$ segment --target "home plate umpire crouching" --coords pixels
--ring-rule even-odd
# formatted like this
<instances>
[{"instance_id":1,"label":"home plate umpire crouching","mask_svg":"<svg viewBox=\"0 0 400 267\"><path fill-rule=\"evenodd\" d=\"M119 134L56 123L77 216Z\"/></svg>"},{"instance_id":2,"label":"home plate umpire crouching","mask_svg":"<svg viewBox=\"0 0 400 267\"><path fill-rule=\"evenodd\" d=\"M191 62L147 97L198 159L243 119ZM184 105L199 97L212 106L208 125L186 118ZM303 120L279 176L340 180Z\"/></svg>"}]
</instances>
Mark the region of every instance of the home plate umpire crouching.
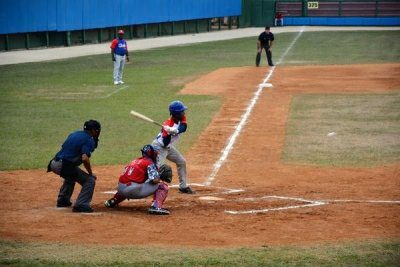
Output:
<instances>
[{"instance_id":1,"label":"home plate umpire crouching","mask_svg":"<svg viewBox=\"0 0 400 267\"><path fill-rule=\"evenodd\" d=\"M100 123L95 120L89 120L84 123L83 131L76 131L70 134L63 144L61 149L49 163L47 171L51 171L59 175L64 179L63 184L60 189L57 202L57 207L69 207L72 205L71 201L71 197L73 193L76 181L82 186L82 188L73 208L73 212L83 212L87 213L94 212L90 205L94 191L96 177L93 173L89 159L93 151L97 148L101 127ZM80 169L79 166L83 163L87 173Z\"/></svg>"}]
</instances>

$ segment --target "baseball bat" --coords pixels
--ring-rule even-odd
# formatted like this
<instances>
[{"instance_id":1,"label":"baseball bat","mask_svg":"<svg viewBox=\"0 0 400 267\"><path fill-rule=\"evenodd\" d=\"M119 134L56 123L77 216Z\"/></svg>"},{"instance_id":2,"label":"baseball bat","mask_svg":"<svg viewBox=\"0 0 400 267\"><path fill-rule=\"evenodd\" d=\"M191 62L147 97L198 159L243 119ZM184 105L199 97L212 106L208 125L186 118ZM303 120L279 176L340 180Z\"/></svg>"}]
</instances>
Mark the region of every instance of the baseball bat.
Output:
<instances>
[{"instance_id":1,"label":"baseball bat","mask_svg":"<svg viewBox=\"0 0 400 267\"><path fill-rule=\"evenodd\" d=\"M130 114L135 117L144 121L155 124L156 125L162 127L162 124L155 121L146 116L135 111L131 110Z\"/></svg>"}]
</instances>

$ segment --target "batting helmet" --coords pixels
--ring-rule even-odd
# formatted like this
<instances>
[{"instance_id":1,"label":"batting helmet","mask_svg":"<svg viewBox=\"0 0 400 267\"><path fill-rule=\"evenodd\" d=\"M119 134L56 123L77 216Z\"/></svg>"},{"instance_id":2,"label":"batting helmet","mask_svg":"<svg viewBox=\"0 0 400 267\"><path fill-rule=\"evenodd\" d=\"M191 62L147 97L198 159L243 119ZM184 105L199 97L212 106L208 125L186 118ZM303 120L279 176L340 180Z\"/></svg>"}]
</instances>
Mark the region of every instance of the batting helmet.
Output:
<instances>
[{"instance_id":1,"label":"batting helmet","mask_svg":"<svg viewBox=\"0 0 400 267\"><path fill-rule=\"evenodd\" d=\"M92 130L101 131L101 125L98 121L94 120L89 120L85 122L84 125L83 129L88 131Z\"/></svg>"},{"instance_id":2,"label":"batting helmet","mask_svg":"<svg viewBox=\"0 0 400 267\"><path fill-rule=\"evenodd\" d=\"M170 114L174 116L175 115L179 115L186 110L187 110L187 107L180 101L174 101L170 103L169 108Z\"/></svg>"},{"instance_id":3,"label":"batting helmet","mask_svg":"<svg viewBox=\"0 0 400 267\"><path fill-rule=\"evenodd\" d=\"M125 34L123 30L121 28L119 31L118 29L118 34L124 35Z\"/></svg>"},{"instance_id":4,"label":"batting helmet","mask_svg":"<svg viewBox=\"0 0 400 267\"><path fill-rule=\"evenodd\" d=\"M141 150L142 154L142 156L149 158L154 162L156 163L158 152L153 146L148 144L149 145L145 145Z\"/></svg>"}]
</instances>

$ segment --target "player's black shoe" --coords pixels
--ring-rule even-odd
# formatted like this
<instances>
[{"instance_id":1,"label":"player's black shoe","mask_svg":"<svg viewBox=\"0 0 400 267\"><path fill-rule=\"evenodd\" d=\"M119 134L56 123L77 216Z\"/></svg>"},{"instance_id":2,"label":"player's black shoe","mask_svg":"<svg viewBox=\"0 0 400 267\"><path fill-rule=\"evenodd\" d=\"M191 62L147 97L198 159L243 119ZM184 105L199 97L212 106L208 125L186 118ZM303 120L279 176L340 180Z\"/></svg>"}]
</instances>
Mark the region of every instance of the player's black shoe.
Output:
<instances>
[{"instance_id":1,"label":"player's black shoe","mask_svg":"<svg viewBox=\"0 0 400 267\"><path fill-rule=\"evenodd\" d=\"M186 188L179 188L180 193L189 194L196 194L196 192L189 187L184 187Z\"/></svg>"},{"instance_id":2,"label":"player's black shoe","mask_svg":"<svg viewBox=\"0 0 400 267\"><path fill-rule=\"evenodd\" d=\"M167 209L159 208L151 206L148 210L149 214L156 215L169 215L170 213Z\"/></svg>"},{"instance_id":3,"label":"player's black shoe","mask_svg":"<svg viewBox=\"0 0 400 267\"><path fill-rule=\"evenodd\" d=\"M117 203L115 198L112 198L104 202L105 207L109 208L113 208L117 206Z\"/></svg>"},{"instance_id":4,"label":"player's black shoe","mask_svg":"<svg viewBox=\"0 0 400 267\"><path fill-rule=\"evenodd\" d=\"M68 201L64 201L62 202L57 202L57 208L64 208L72 206L72 202Z\"/></svg>"},{"instance_id":5,"label":"player's black shoe","mask_svg":"<svg viewBox=\"0 0 400 267\"><path fill-rule=\"evenodd\" d=\"M73 212L84 213L91 213L95 211L91 208L92 207L87 206L74 206L72 210Z\"/></svg>"}]
</instances>

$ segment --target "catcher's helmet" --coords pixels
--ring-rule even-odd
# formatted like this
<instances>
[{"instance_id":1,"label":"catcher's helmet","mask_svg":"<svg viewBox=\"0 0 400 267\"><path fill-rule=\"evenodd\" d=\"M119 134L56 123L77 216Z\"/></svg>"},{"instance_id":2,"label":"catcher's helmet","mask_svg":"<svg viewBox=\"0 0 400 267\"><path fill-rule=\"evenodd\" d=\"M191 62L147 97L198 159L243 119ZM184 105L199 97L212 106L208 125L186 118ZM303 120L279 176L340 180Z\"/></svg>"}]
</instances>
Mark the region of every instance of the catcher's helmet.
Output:
<instances>
[{"instance_id":1,"label":"catcher's helmet","mask_svg":"<svg viewBox=\"0 0 400 267\"><path fill-rule=\"evenodd\" d=\"M169 108L170 114L174 116L175 115L179 115L186 110L187 110L187 107L180 101L174 101L170 103Z\"/></svg>"},{"instance_id":2,"label":"catcher's helmet","mask_svg":"<svg viewBox=\"0 0 400 267\"><path fill-rule=\"evenodd\" d=\"M118 29L118 34L124 35L125 34L123 30L121 28L119 31Z\"/></svg>"},{"instance_id":3,"label":"catcher's helmet","mask_svg":"<svg viewBox=\"0 0 400 267\"><path fill-rule=\"evenodd\" d=\"M158 152L153 146L148 144L149 145L145 145L141 150L142 154L142 156L150 158L154 162L156 162L157 158Z\"/></svg>"},{"instance_id":4,"label":"catcher's helmet","mask_svg":"<svg viewBox=\"0 0 400 267\"><path fill-rule=\"evenodd\" d=\"M83 129L88 131L93 130L99 131L100 133L101 129L101 125L98 121L94 120L89 120L85 122L84 125Z\"/></svg>"}]
</instances>

